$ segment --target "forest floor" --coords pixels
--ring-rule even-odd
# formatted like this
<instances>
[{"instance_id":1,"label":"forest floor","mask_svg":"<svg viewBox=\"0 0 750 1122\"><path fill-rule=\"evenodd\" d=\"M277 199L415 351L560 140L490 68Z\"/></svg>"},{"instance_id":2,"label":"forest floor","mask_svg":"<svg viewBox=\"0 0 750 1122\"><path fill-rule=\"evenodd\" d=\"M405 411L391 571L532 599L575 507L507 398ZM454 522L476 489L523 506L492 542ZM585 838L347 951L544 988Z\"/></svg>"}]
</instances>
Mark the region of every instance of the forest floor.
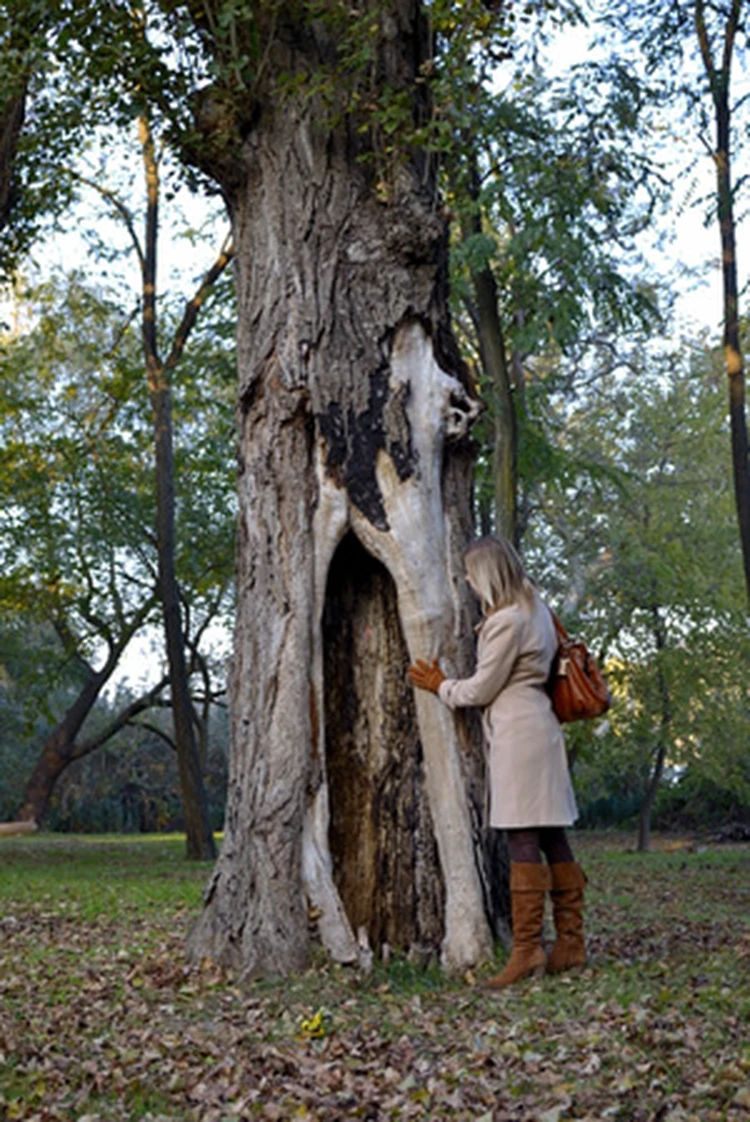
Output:
<instances>
[{"instance_id":1,"label":"forest floor","mask_svg":"<svg viewBox=\"0 0 750 1122\"><path fill-rule=\"evenodd\" d=\"M577 834L573 841L589 875L588 912L590 964L579 973L529 981L499 995L483 991L482 982L498 965L457 980L397 960L366 975L319 961L308 972L291 979L242 984L209 965L190 969L184 959L184 938L197 912L207 867L186 863L181 839L71 838L51 835L0 839L0 1122L131 1122L239 1122L246 1120L464 1120L474 1122L694 1122L750 1122L750 845L697 845L657 836L652 853L636 854L631 836Z\"/></svg>"}]
</instances>

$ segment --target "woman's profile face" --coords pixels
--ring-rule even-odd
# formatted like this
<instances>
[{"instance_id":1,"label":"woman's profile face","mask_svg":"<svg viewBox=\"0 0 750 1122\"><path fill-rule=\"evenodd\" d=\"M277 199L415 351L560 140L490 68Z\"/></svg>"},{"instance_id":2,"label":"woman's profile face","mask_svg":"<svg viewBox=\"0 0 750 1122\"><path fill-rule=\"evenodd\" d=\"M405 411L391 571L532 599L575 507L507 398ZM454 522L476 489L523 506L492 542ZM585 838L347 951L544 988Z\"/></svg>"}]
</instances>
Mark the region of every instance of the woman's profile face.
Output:
<instances>
[{"instance_id":1,"label":"woman's profile face","mask_svg":"<svg viewBox=\"0 0 750 1122\"><path fill-rule=\"evenodd\" d=\"M465 580L471 591L476 597L479 597L479 594L475 585L473 581L472 576L467 565L465 572Z\"/></svg>"}]
</instances>

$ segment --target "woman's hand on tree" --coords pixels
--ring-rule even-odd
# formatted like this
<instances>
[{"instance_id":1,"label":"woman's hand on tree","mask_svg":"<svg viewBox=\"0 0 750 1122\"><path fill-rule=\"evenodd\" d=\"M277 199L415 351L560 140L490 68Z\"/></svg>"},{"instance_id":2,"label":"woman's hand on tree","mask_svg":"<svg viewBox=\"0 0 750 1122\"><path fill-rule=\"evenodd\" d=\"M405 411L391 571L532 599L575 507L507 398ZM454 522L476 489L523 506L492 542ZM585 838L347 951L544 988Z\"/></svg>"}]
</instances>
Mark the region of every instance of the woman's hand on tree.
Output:
<instances>
[{"instance_id":1,"label":"woman's hand on tree","mask_svg":"<svg viewBox=\"0 0 750 1122\"><path fill-rule=\"evenodd\" d=\"M441 684L445 679L436 659L430 663L418 658L415 663L408 668L408 676L411 683L415 687L437 693Z\"/></svg>"}]
</instances>

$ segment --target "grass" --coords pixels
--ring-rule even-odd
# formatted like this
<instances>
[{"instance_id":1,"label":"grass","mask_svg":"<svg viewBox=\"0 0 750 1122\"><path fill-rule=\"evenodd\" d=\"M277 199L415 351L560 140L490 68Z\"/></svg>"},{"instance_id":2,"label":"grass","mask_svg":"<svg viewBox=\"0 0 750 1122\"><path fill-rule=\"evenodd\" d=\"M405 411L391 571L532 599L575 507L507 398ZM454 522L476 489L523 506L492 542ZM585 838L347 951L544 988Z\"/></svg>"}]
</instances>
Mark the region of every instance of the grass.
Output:
<instances>
[{"instance_id":1,"label":"grass","mask_svg":"<svg viewBox=\"0 0 750 1122\"><path fill-rule=\"evenodd\" d=\"M80 915L85 921L105 916L113 917L133 912L144 915L180 907L195 910L199 907L202 889L211 865L185 861L185 839L181 836L134 836L78 837L42 835L0 840L0 906L42 906Z\"/></svg>"},{"instance_id":2,"label":"grass","mask_svg":"<svg viewBox=\"0 0 750 1122\"><path fill-rule=\"evenodd\" d=\"M497 996L480 986L490 967L461 979L396 958L366 975L330 964L319 949L309 970L295 977L244 984L209 963L192 968L184 960L184 940L197 912L210 867L185 861L183 838L65 838L46 835L0 839L0 1122L131 1122L241 1122L245 1120L458 1119L474 1122L603 1122L740 1122L750 1111L750 850L740 845L697 848L657 838L654 853L635 854L630 837L583 834L574 840L589 877L587 920L590 963L583 972L531 981Z\"/></svg>"}]
</instances>

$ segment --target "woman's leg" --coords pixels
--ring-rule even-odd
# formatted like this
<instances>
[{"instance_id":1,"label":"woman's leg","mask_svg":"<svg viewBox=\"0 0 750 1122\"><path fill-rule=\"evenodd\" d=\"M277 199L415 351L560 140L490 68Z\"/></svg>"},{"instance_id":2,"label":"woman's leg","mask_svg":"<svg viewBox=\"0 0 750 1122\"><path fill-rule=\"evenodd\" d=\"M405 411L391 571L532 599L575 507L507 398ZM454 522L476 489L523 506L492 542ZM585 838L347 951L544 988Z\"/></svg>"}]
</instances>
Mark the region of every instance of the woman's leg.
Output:
<instances>
[{"instance_id":1,"label":"woman's leg","mask_svg":"<svg viewBox=\"0 0 750 1122\"><path fill-rule=\"evenodd\" d=\"M528 976L544 973L546 958L541 941L546 895L551 887L550 871L542 860L539 844L539 832L535 829L515 829L507 831L507 840L511 861L510 880L513 936L513 949L510 959L502 973L488 981L487 986L492 989L502 989Z\"/></svg>"},{"instance_id":2,"label":"woman's leg","mask_svg":"<svg viewBox=\"0 0 750 1122\"><path fill-rule=\"evenodd\" d=\"M552 884L551 893L556 939L547 961L547 972L552 973L583 965L586 961L583 913L586 877L581 867L575 860L564 827L547 827L540 830L540 846L549 864Z\"/></svg>"},{"instance_id":3,"label":"woman's leg","mask_svg":"<svg viewBox=\"0 0 750 1122\"><path fill-rule=\"evenodd\" d=\"M541 863L540 832L538 828L526 828L524 829L508 829L506 833L509 853L512 863L531 863L536 864Z\"/></svg>"},{"instance_id":4,"label":"woman's leg","mask_svg":"<svg viewBox=\"0 0 750 1122\"><path fill-rule=\"evenodd\" d=\"M572 863L575 859L564 827L543 827L538 831L539 839L539 845L549 865Z\"/></svg>"}]
</instances>

